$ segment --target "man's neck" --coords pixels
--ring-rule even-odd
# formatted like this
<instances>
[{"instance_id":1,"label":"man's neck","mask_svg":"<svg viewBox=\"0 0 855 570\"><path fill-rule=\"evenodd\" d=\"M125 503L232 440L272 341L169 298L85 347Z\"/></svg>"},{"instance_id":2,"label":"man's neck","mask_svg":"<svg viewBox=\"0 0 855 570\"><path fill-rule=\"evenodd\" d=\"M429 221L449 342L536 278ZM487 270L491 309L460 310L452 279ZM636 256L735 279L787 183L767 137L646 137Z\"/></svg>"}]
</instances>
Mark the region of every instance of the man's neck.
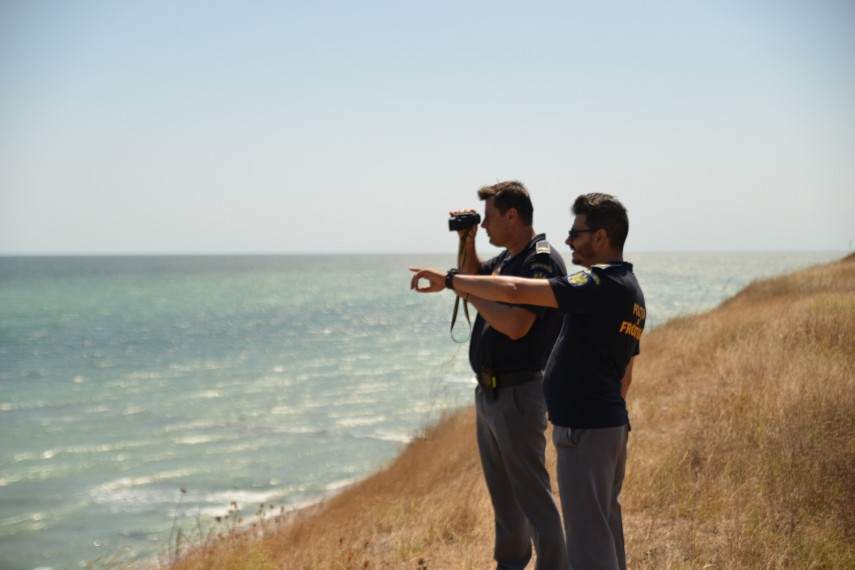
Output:
<instances>
[{"instance_id":1,"label":"man's neck","mask_svg":"<svg viewBox=\"0 0 855 570\"><path fill-rule=\"evenodd\" d=\"M598 265L614 263L623 263L623 257L622 252L610 252L610 253L602 255L597 256L597 258L591 261L589 265L586 265L587 269L594 265Z\"/></svg>"},{"instance_id":2,"label":"man's neck","mask_svg":"<svg viewBox=\"0 0 855 570\"><path fill-rule=\"evenodd\" d=\"M537 235L532 227L524 230L521 230L506 247L510 257L515 256L524 250L534 238Z\"/></svg>"}]
</instances>

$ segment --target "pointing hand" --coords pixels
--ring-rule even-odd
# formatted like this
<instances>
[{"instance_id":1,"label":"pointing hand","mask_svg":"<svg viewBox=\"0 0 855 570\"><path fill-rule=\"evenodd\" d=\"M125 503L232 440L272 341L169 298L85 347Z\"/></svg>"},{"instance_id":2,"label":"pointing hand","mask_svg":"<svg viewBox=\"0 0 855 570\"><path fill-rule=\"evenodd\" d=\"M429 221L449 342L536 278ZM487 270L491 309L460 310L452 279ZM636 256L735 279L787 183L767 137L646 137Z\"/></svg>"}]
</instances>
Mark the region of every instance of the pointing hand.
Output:
<instances>
[{"instance_id":1,"label":"pointing hand","mask_svg":"<svg viewBox=\"0 0 855 570\"><path fill-rule=\"evenodd\" d=\"M411 290L423 293L438 292L445 289L445 274L434 269L426 269L410 267L409 269L414 273L411 282ZM428 281L428 285L421 285L420 282L423 279Z\"/></svg>"}]
</instances>

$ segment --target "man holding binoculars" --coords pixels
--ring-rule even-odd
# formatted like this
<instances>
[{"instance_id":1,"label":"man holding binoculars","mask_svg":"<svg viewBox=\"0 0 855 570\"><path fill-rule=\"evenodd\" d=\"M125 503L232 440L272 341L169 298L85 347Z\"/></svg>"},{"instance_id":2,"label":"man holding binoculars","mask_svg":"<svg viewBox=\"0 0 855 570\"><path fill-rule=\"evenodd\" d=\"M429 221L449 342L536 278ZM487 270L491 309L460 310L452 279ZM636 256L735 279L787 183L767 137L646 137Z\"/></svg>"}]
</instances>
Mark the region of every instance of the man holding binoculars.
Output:
<instances>
[{"instance_id":1,"label":"man holding binoculars","mask_svg":"<svg viewBox=\"0 0 855 570\"><path fill-rule=\"evenodd\" d=\"M469 352L470 363L478 381L476 389L476 434L483 471L494 509L495 521L494 557L500 568L525 568L532 556L532 540L537 553L537 568L542 570L565 569L569 567L560 515L551 491L550 479L545 464L546 407L542 386L542 373L561 326L562 318L556 311L540 307L501 303L470 296L466 299L479 311L472 330ZM483 226L494 246L505 248L501 254L485 262L479 259L474 245L480 217L472 210L451 211L450 230L457 230L461 241L459 268L461 274L496 275L546 279L567 275L563 259L532 226L533 208L528 192L519 181L507 181L479 189L478 195L485 203Z\"/></svg>"}]
</instances>

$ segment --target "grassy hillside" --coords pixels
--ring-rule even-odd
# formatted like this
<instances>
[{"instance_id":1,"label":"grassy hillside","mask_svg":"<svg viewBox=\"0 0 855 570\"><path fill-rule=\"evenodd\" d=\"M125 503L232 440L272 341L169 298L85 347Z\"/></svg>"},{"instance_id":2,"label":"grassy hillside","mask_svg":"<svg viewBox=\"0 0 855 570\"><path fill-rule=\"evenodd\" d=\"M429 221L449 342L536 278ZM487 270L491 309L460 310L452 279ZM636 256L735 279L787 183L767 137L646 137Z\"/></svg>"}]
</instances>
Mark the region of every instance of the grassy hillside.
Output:
<instances>
[{"instance_id":1,"label":"grassy hillside","mask_svg":"<svg viewBox=\"0 0 855 570\"><path fill-rule=\"evenodd\" d=\"M674 320L645 335L628 401L633 426L623 498L628 557L631 569L706 568L855 568L855 256L845 260L753 284L710 313ZM172 569L227 568L339 569L360 568L465 569L490 567L493 525L490 504L481 478L474 438L473 409L468 409L445 419L407 447L388 468L316 507L287 517L262 506L251 531L236 531L226 520L211 541L179 539L171 547L183 557L166 565ZM548 460L554 470L554 454L550 445Z\"/></svg>"}]
</instances>

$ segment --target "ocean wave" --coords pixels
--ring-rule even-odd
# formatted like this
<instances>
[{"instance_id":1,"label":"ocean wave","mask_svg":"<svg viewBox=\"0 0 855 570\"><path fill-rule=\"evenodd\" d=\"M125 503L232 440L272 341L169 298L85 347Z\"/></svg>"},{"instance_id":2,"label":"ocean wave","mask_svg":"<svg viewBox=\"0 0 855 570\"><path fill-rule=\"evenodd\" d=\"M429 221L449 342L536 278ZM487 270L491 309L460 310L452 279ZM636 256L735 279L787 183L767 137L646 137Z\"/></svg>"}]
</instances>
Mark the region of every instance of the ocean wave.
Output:
<instances>
[{"instance_id":1,"label":"ocean wave","mask_svg":"<svg viewBox=\"0 0 855 570\"><path fill-rule=\"evenodd\" d=\"M202 430L223 427L222 424L205 419L199 419L190 421L166 425L161 428L164 432L169 433L177 431L198 430Z\"/></svg>"},{"instance_id":2,"label":"ocean wave","mask_svg":"<svg viewBox=\"0 0 855 570\"><path fill-rule=\"evenodd\" d=\"M218 399L223 397L224 395L222 391L218 390L209 389L191 395L189 399Z\"/></svg>"},{"instance_id":3,"label":"ocean wave","mask_svg":"<svg viewBox=\"0 0 855 570\"><path fill-rule=\"evenodd\" d=\"M386 421L386 416L382 415L377 415L373 416L364 416L360 417L352 416L346 416L337 418L334 425L337 427L346 428L369 426L376 425Z\"/></svg>"},{"instance_id":4,"label":"ocean wave","mask_svg":"<svg viewBox=\"0 0 855 570\"><path fill-rule=\"evenodd\" d=\"M461 384L470 385L474 388L476 383L474 375L470 375L448 375L443 381L449 384Z\"/></svg>"},{"instance_id":5,"label":"ocean wave","mask_svg":"<svg viewBox=\"0 0 855 570\"><path fill-rule=\"evenodd\" d=\"M271 490L265 491L233 490L223 491L209 491L198 497L191 497L184 507L178 506L173 507L169 513L171 517L184 516L193 516L198 514L208 516L212 518L227 516L233 512L240 512L245 508L258 509L260 505L267 504L273 499L281 498L281 490L273 488ZM195 499L196 505L191 504Z\"/></svg>"},{"instance_id":6,"label":"ocean wave","mask_svg":"<svg viewBox=\"0 0 855 570\"><path fill-rule=\"evenodd\" d=\"M0 537L13 536L21 532L34 532L47 529L50 525L48 523L51 517L49 513L39 511L39 512L24 513L14 516L0 519Z\"/></svg>"},{"instance_id":7,"label":"ocean wave","mask_svg":"<svg viewBox=\"0 0 855 570\"><path fill-rule=\"evenodd\" d=\"M14 474L16 475L0 477L0 487L5 487L19 482L26 479L25 474Z\"/></svg>"},{"instance_id":8,"label":"ocean wave","mask_svg":"<svg viewBox=\"0 0 855 570\"><path fill-rule=\"evenodd\" d=\"M173 503L176 499L175 490L152 486L156 484L175 479L183 479L191 477L199 472L201 468L168 471L146 476L117 478L95 486L89 489L87 493L93 502L107 508L112 513L138 513L148 511L159 505Z\"/></svg>"},{"instance_id":9,"label":"ocean wave","mask_svg":"<svg viewBox=\"0 0 855 570\"><path fill-rule=\"evenodd\" d=\"M352 477L354 478L347 478L335 481L328 483L324 486L324 491L329 492L339 492L360 480L360 478Z\"/></svg>"},{"instance_id":10,"label":"ocean wave","mask_svg":"<svg viewBox=\"0 0 855 570\"><path fill-rule=\"evenodd\" d=\"M223 441L225 438L221 436L203 435L187 435L172 439L172 442L179 445L196 445L221 441Z\"/></svg>"},{"instance_id":11,"label":"ocean wave","mask_svg":"<svg viewBox=\"0 0 855 570\"><path fill-rule=\"evenodd\" d=\"M38 510L31 512L26 512L0 519L0 537L15 536L24 533L42 531L62 524L87 507L86 502L77 500L58 506L54 505L50 510Z\"/></svg>"},{"instance_id":12,"label":"ocean wave","mask_svg":"<svg viewBox=\"0 0 855 570\"><path fill-rule=\"evenodd\" d=\"M407 444L411 442L413 438L410 435L398 432L379 431L372 435L374 438L382 441L386 441Z\"/></svg>"}]
</instances>

